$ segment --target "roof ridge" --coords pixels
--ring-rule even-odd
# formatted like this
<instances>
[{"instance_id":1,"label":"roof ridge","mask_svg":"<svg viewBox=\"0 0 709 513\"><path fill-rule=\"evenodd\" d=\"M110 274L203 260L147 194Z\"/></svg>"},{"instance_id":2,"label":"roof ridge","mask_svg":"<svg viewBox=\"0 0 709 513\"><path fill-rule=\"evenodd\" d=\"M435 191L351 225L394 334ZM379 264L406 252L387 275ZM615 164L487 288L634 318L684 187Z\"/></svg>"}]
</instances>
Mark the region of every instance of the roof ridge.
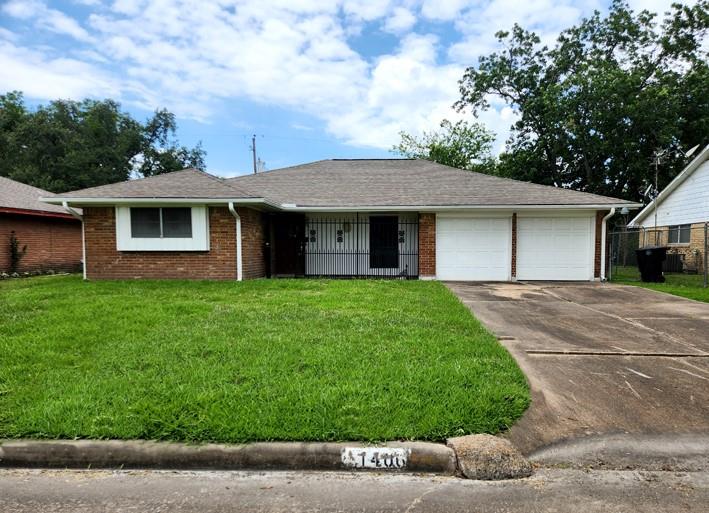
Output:
<instances>
[{"instance_id":1,"label":"roof ridge","mask_svg":"<svg viewBox=\"0 0 709 513\"><path fill-rule=\"evenodd\" d=\"M318 160L279 168L257 172L258 173L249 173L232 177L226 178L226 180L236 180L241 179L247 177L252 177L272 173L276 171L280 171L298 168L308 166L319 163L331 161L335 159L320 159Z\"/></svg>"},{"instance_id":2,"label":"roof ridge","mask_svg":"<svg viewBox=\"0 0 709 513\"><path fill-rule=\"evenodd\" d=\"M228 178L216 176L206 171L191 167L184 170L193 170L203 174L208 178L218 182L220 185L224 186L229 189L234 191L240 193L244 192L248 194L253 194L246 189L242 190L228 183Z\"/></svg>"}]
</instances>

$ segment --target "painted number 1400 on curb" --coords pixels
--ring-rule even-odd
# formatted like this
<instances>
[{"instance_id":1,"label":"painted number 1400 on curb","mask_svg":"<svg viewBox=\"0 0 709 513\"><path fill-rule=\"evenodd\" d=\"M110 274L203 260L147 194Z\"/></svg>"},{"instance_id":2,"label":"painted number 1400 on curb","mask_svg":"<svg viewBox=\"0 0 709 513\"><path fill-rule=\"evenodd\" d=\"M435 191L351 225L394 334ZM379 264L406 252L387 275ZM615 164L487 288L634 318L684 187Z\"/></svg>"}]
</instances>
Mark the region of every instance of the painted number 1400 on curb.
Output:
<instances>
[{"instance_id":1,"label":"painted number 1400 on curb","mask_svg":"<svg viewBox=\"0 0 709 513\"><path fill-rule=\"evenodd\" d=\"M400 448L382 448L372 447L368 448L356 447L349 447L342 450L342 462L345 467L359 469L359 468L389 470L398 470L406 467L410 453L410 449Z\"/></svg>"}]
</instances>

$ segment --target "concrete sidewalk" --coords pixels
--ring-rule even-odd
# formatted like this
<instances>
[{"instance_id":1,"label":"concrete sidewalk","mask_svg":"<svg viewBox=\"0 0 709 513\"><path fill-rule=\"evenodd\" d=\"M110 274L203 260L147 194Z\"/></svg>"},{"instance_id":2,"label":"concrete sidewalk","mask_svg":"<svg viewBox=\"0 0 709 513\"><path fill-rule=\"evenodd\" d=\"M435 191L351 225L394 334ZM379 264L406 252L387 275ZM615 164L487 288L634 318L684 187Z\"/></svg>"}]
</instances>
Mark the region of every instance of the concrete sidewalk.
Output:
<instances>
[{"instance_id":1,"label":"concrete sidewalk","mask_svg":"<svg viewBox=\"0 0 709 513\"><path fill-rule=\"evenodd\" d=\"M448 283L449 287L491 331L497 334L528 377L532 393L532 404L526 413L507 435L525 455L561 441L590 437L596 440L605 436L626 436L630 449L648 435L671 441L678 435L707 439L709 435L709 305L637 287L595 283L538 283L494 284ZM665 462L682 455L674 453L678 445L669 448ZM639 453L638 460L641 465L648 465ZM605 465L612 467L614 463L611 455Z\"/></svg>"},{"instance_id":2,"label":"concrete sidewalk","mask_svg":"<svg viewBox=\"0 0 709 513\"><path fill-rule=\"evenodd\" d=\"M443 513L466 512L564 512L605 513L639 511L644 513L667 512L705 512L709 499L709 473L691 473L613 471L541 470L528 479L495 482L464 480L448 477L338 473L277 473L133 471L56 471L0 470L0 513L96 512L176 512L210 513L215 512L439 512Z\"/></svg>"}]
</instances>

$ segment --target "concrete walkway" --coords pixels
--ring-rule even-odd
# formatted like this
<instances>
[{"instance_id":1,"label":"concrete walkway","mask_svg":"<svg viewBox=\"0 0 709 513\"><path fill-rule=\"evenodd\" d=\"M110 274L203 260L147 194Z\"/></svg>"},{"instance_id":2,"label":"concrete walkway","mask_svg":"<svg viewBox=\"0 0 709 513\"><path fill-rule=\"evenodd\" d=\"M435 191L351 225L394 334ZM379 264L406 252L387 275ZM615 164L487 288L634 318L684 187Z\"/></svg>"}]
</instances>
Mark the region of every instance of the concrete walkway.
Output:
<instances>
[{"instance_id":1,"label":"concrete walkway","mask_svg":"<svg viewBox=\"0 0 709 513\"><path fill-rule=\"evenodd\" d=\"M663 450L667 462L679 461L685 447L704 450L704 462L709 462L709 381L709 305L637 287L606 284L537 283L495 284L449 283L449 287L491 331L495 333L515 358L527 376L532 390L532 406L508 434L515 445L534 459L534 453L550 445L565 441L577 458L584 450L583 444L588 441L587 451L597 451L603 437L613 437L616 454L624 451L623 439L638 447L638 459L647 452L637 440L650 440L644 448L652 446L655 451L654 462L662 461Z\"/></svg>"}]
</instances>

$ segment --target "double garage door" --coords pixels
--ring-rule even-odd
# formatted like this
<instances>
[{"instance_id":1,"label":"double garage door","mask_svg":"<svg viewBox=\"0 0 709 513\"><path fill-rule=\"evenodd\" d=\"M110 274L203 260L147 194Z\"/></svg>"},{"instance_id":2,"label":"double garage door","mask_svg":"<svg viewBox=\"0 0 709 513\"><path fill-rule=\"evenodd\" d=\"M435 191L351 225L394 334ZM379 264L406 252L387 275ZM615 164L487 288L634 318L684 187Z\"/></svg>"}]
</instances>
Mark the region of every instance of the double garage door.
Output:
<instances>
[{"instance_id":1,"label":"double garage door","mask_svg":"<svg viewBox=\"0 0 709 513\"><path fill-rule=\"evenodd\" d=\"M593 276L593 216L571 217L534 217L518 216L517 223L516 267L518 280L591 280ZM506 281L511 279L512 226L511 217L487 218L437 216L436 237L436 276L442 280L483 281Z\"/></svg>"}]
</instances>

